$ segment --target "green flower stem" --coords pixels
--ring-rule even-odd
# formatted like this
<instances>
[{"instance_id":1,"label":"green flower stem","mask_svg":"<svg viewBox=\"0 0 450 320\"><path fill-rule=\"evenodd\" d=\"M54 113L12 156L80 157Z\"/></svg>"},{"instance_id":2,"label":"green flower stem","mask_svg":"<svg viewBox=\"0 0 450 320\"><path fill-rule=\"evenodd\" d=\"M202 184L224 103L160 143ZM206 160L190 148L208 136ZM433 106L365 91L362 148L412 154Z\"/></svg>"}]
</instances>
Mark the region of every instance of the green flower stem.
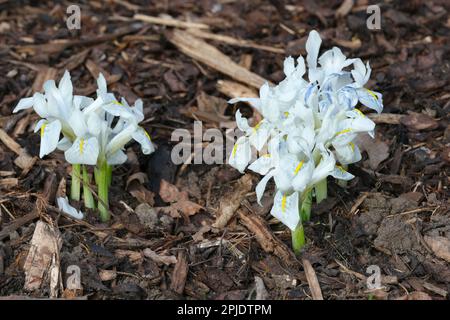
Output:
<instances>
[{"instance_id":1,"label":"green flower stem","mask_svg":"<svg viewBox=\"0 0 450 320\"><path fill-rule=\"evenodd\" d=\"M302 201L300 207L300 213L301 221L309 221L310 219L311 214L312 196L312 192L311 190L307 190L302 197Z\"/></svg>"},{"instance_id":2,"label":"green flower stem","mask_svg":"<svg viewBox=\"0 0 450 320\"><path fill-rule=\"evenodd\" d=\"M80 176L81 178L81 165L79 164L72 164L72 168L71 177L72 178L71 183L71 199L76 201L80 201L81 181Z\"/></svg>"},{"instance_id":3,"label":"green flower stem","mask_svg":"<svg viewBox=\"0 0 450 320\"><path fill-rule=\"evenodd\" d=\"M97 186L98 186L98 197L99 199L98 204L98 208L100 212L100 218L104 223L110 219L110 213L108 209L109 206L108 201L108 193L109 189L108 178L109 173L108 172L108 165L106 161L100 161L97 170L95 170Z\"/></svg>"},{"instance_id":4,"label":"green flower stem","mask_svg":"<svg viewBox=\"0 0 450 320\"><path fill-rule=\"evenodd\" d=\"M296 255L298 255L306 243L304 232L304 229L302 223L300 222L297 227L293 232L292 230L292 244L293 250Z\"/></svg>"},{"instance_id":5,"label":"green flower stem","mask_svg":"<svg viewBox=\"0 0 450 320\"><path fill-rule=\"evenodd\" d=\"M112 181L112 174L113 166L111 165L107 165L107 176L108 186L110 186Z\"/></svg>"},{"instance_id":6,"label":"green flower stem","mask_svg":"<svg viewBox=\"0 0 450 320\"><path fill-rule=\"evenodd\" d=\"M87 171L86 166L83 165L82 168L83 188L83 195L84 201L86 208L91 208L91 209L95 208L95 204L94 199L92 193L90 189L90 178Z\"/></svg>"},{"instance_id":7,"label":"green flower stem","mask_svg":"<svg viewBox=\"0 0 450 320\"><path fill-rule=\"evenodd\" d=\"M319 203L326 199L327 197L327 180L326 178L321 181L315 186L316 202Z\"/></svg>"}]
</instances>

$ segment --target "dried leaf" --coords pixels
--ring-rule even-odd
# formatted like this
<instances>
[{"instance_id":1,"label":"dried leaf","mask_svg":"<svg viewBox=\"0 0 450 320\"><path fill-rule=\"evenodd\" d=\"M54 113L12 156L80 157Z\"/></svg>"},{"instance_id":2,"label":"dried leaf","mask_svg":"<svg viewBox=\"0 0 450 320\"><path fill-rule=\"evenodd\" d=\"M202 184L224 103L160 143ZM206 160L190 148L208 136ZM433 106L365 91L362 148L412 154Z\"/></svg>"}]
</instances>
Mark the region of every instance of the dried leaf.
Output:
<instances>
[{"instance_id":1,"label":"dried leaf","mask_svg":"<svg viewBox=\"0 0 450 320\"><path fill-rule=\"evenodd\" d=\"M389 156L389 146L383 141L377 137L373 139L367 134L360 134L356 139L356 143L361 150L365 150L368 154L369 158L368 162L369 166L372 170L376 170L381 162L385 161Z\"/></svg>"}]
</instances>

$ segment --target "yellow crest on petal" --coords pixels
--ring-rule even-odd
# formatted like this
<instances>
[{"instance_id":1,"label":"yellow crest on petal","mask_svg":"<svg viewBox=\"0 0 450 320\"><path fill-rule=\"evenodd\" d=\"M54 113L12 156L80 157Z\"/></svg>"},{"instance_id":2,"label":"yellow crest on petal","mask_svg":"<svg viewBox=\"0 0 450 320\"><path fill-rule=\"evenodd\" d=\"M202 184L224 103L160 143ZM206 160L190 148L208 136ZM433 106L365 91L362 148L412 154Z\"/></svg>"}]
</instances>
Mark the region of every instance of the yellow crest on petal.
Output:
<instances>
[{"instance_id":1,"label":"yellow crest on petal","mask_svg":"<svg viewBox=\"0 0 450 320\"><path fill-rule=\"evenodd\" d=\"M80 154L83 154L85 141L82 137L82 139L80 139L79 146Z\"/></svg>"},{"instance_id":2,"label":"yellow crest on petal","mask_svg":"<svg viewBox=\"0 0 450 320\"><path fill-rule=\"evenodd\" d=\"M298 173L302 167L304 163L303 159L301 162L300 160L300 162L295 169L294 174L294 175L298 174Z\"/></svg>"},{"instance_id":3,"label":"yellow crest on petal","mask_svg":"<svg viewBox=\"0 0 450 320\"><path fill-rule=\"evenodd\" d=\"M281 209L283 213L286 211L286 204L287 196L285 195L283 195L281 205Z\"/></svg>"},{"instance_id":4,"label":"yellow crest on petal","mask_svg":"<svg viewBox=\"0 0 450 320\"><path fill-rule=\"evenodd\" d=\"M41 126L40 131L40 137L42 138L45 132L45 129L47 125L47 123L45 123Z\"/></svg>"},{"instance_id":5,"label":"yellow crest on petal","mask_svg":"<svg viewBox=\"0 0 450 320\"><path fill-rule=\"evenodd\" d=\"M374 92L368 89L366 89L368 93L374 97L376 99L374 100L378 100L378 98Z\"/></svg>"}]
</instances>

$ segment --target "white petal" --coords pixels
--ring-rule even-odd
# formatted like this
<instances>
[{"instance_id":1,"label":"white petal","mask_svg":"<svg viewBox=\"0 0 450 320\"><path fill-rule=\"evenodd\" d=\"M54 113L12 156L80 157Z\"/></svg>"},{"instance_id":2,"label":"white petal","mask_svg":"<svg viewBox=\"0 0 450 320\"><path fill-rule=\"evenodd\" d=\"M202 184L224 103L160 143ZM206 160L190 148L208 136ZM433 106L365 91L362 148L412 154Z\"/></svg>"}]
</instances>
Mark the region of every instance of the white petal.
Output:
<instances>
[{"instance_id":1,"label":"white petal","mask_svg":"<svg viewBox=\"0 0 450 320\"><path fill-rule=\"evenodd\" d=\"M251 149L249 141L246 137L241 137L237 140L229 158L229 164L238 170L243 173L251 159Z\"/></svg>"},{"instance_id":2,"label":"white petal","mask_svg":"<svg viewBox=\"0 0 450 320\"><path fill-rule=\"evenodd\" d=\"M310 184L312 186L318 182L324 179L333 172L333 171L335 167L335 160L334 156L330 152L326 150L322 150L321 152L322 158L319 163L316 167L313 173Z\"/></svg>"},{"instance_id":3,"label":"white petal","mask_svg":"<svg viewBox=\"0 0 450 320\"><path fill-rule=\"evenodd\" d=\"M257 202L260 206L261 204L261 200L266 188L266 186L269 180L273 177L272 173L271 173L264 176L257 185L255 189L257 198Z\"/></svg>"},{"instance_id":4,"label":"white petal","mask_svg":"<svg viewBox=\"0 0 450 320\"><path fill-rule=\"evenodd\" d=\"M53 80L47 80L44 84L45 95L49 103L49 105L53 105L54 107L54 111L55 111L62 117L66 117L70 115L69 105L66 105L66 103L61 94L56 86L55 81Z\"/></svg>"},{"instance_id":5,"label":"white petal","mask_svg":"<svg viewBox=\"0 0 450 320\"><path fill-rule=\"evenodd\" d=\"M58 142L57 148L58 150L65 151L69 149L72 145L72 143L68 138L64 137Z\"/></svg>"},{"instance_id":6,"label":"white petal","mask_svg":"<svg viewBox=\"0 0 450 320\"><path fill-rule=\"evenodd\" d=\"M248 121L246 118L242 117L240 110L237 110L235 115L237 127L242 131L245 132L249 131L251 129L249 125L248 126Z\"/></svg>"},{"instance_id":7,"label":"white petal","mask_svg":"<svg viewBox=\"0 0 450 320\"><path fill-rule=\"evenodd\" d=\"M287 77L289 76L294 72L295 68L295 63L294 59L290 56L286 58L285 58L284 62L284 66L283 71L284 69L284 73Z\"/></svg>"},{"instance_id":8,"label":"white petal","mask_svg":"<svg viewBox=\"0 0 450 320\"><path fill-rule=\"evenodd\" d=\"M98 112L98 110L102 107L104 102L103 98L99 97L96 99L83 109L83 113L86 115L88 115L90 113Z\"/></svg>"},{"instance_id":9,"label":"white petal","mask_svg":"<svg viewBox=\"0 0 450 320\"><path fill-rule=\"evenodd\" d=\"M358 93L359 101L365 106L376 111L377 113L381 113L383 109L382 96L380 93L376 92L363 88L362 88L357 91L359 92Z\"/></svg>"},{"instance_id":10,"label":"white petal","mask_svg":"<svg viewBox=\"0 0 450 320\"><path fill-rule=\"evenodd\" d=\"M80 110L74 109L69 119L69 123L74 132L76 136L81 137L85 136L88 130L88 128L85 119L84 113Z\"/></svg>"},{"instance_id":11,"label":"white petal","mask_svg":"<svg viewBox=\"0 0 450 320\"><path fill-rule=\"evenodd\" d=\"M58 88L62 97L67 105L70 105L72 101L73 97L73 87L72 85L70 73L66 70L64 74L59 83Z\"/></svg>"},{"instance_id":12,"label":"white petal","mask_svg":"<svg viewBox=\"0 0 450 320\"><path fill-rule=\"evenodd\" d=\"M273 160L270 154L267 154L260 157L251 164L248 168L248 169L253 171L262 175L266 175L267 174L269 170L273 168Z\"/></svg>"},{"instance_id":13,"label":"white petal","mask_svg":"<svg viewBox=\"0 0 450 320\"><path fill-rule=\"evenodd\" d=\"M277 165L277 170L274 175L274 179L278 190L282 191L284 193L292 191L292 182L293 178L296 174L299 161L295 155L290 154L282 156L279 161Z\"/></svg>"},{"instance_id":14,"label":"white petal","mask_svg":"<svg viewBox=\"0 0 450 320\"><path fill-rule=\"evenodd\" d=\"M336 166L332 173L330 174L335 178L340 180L344 180L346 181L350 180L354 178L354 175L351 174L345 170L340 166Z\"/></svg>"},{"instance_id":15,"label":"white petal","mask_svg":"<svg viewBox=\"0 0 450 320\"><path fill-rule=\"evenodd\" d=\"M34 109L35 111L40 117L45 118L46 118L50 116L48 107L47 102L45 99L44 95L40 93L36 93L33 95L34 103Z\"/></svg>"},{"instance_id":16,"label":"white petal","mask_svg":"<svg viewBox=\"0 0 450 320\"><path fill-rule=\"evenodd\" d=\"M38 125L40 125L40 134L41 138L40 153L40 158L50 153L55 150L58 144L59 139L61 130L61 124L59 120L56 120L51 122L42 122Z\"/></svg>"},{"instance_id":17,"label":"white petal","mask_svg":"<svg viewBox=\"0 0 450 320\"><path fill-rule=\"evenodd\" d=\"M254 146L259 152L262 149L270 135L271 126L266 121L262 120L258 125L252 128L251 129L251 133L252 132L249 138L251 145Z\"/></svg>"},{"instance_id":18,"label":"white petal","mask_svg":"<svg viewBox=\"0 0 450 320\"><path fill-rule=\"evenodd\" d=\"M295 191L299 191L300 193L304 192L304 191L310 183L314 170L314 166L313 161L308 161L303 163L302 162L301 168L299 168L297 173L296 173L292 183L293 187Z\"/></svg>"},{"instance_id":19,"label":"white petal","mask_svg":"<svg viewBox=\"0 0 450 320\"><path fill-rule=\"evenodd\" d=\"M279 220L291 230L295 230L297 226L300 221L299 206L299 202L298 193L296 192L289 196L285 195L280 191L278 191L275 196L274 202L273 206L271 210L271 214Z\"/></svg>"},{"instance_id":20,"label":"white petal","mask_svg":"<svg viewBox=\"0 0 450 320\"><path fill-rule=\"evenodd\" d=\"M337 158L340 163L345 165L355 163L361 160L362 157L359 148L352 142L348 143L348 144L340 146L333 145L336 152L336 154Z\"/></svg>"},{"instance_id":21,"label":"white petal","mask_svg":"<svg viewBox=\"0 0 450 320\"><path fill-rule=\"evenodd\" d=\"M307 59L308 67L311 69L315 69L317 65L317 60L321 44L322 41L318 32L314 30L312 30L309 34L309 36L306 42Z\"/></svg>"},{"instance_id":22,"label":"white petal","mask_svg":"<svg viewBox=\"0 0 450 320\"><path fill-rule=\"evenodd\" d=\"M129 120L136 119L136 117L131 108L123 103L115 101L114 102L107 104L103 104L103 109L110 114L115 116L122 117L125 119Z\"/></svg>"},{"instance_id":23,"label":"white petal","mask_svg":"<svg viewBox=\"0 0 450 320\"><path fill-rule=\"evenodd\" d=\"M141 99L137 99L134 104L134 107L132 108L133 112L135 115L136 120L138 123L144 120L143 105L143 103Z\"/></svg>"},{"instance_id":24,"label":"white petal","mask_svg":"<svg viewBox=\"0 0 450 320\"><path fill-rule=\"evenodd\" d=\"M132 138L133 133L137 130L137 126L135 123L131 123L125 126L124 126L122 130L115 135L109 142L106 147L106 150L107 154L112 154L123 148Z\"/></svg>"},{"instance_id":25,"label":"white petal","mask_svg":"<svg viewBox=\"0 0 450 320\"><path fill-rule=\"evenodd\" d=\"M79 164L96 165L99 152L99 147L97 138L93 137L86 139L78 137L73 144L69 149L65 151L65 156L67 161L72 164Z\"/></svg>"},{"instance_id":26,"label":"white petal","mask_svg":"<svg viewBox=\"0 0 450 320\"><path fill-rule=\"evenodd\" d=\"M148 133L143 128L139 127L138 128L132 135L132 138L140 144L142 149L143 153L147 155L153 152L154 152L155 149L153 145L150 137Z\"/></svg>"},{"instance_id":27,"label":"white petal","mask_svg":"<svg viewBox=\"0 0 450 320\"><path fill-rule=\"evenodd\" d=\"M364 86L365 82L364 81L366 73L366 69L361 59L355 59L354 64L354 70L351 71L351 73L356 83L360 86Z\"/></svg>"},{"instance_id":28,"label":"white petal","mask_svg":"<svg viewBox=\"0 0 450 320\"><path fill-rule=\"evenodd\" d=\"M13 113L15 113L21 110L27 109L33 106L34 102L34 101L33 97L29 97L27 98L23 98L19 101L18 105L14 108Z\"/></svg>"},{"instance_id":29,"label":"white petal","mask_svg":"<svg viewBox=\"0 0 450 320\"><path fill-rule=\"evenodd\" d=\"M107 163L110 165L119 165L125 163L127 160L127 156L122 150L118 150L117 152L107 158Z\"/></svg>"},{"instance_id":30,"label":"white petal","mask_svg":"<svg viewBox=\"0 0 450 320\"><path fill-rule=\"evenodd\" d=\"M105 78L102 73L100 73L97 79L97 87L98 85L97 95L100 96L107 94L107 83Z\"/></svg>"},{"instance_id":31,"label":"white petal","mask_svg":"<svg viewBox=\"0 0 450 320\"><path fill-rule=\"evenodd\" d=\"M99 116L95 113L92 113L88 115L87 123L87 127L90 134L94 136L98 136L100 133L101 129L101 125L102 121Z\"/></svg>"},{"instance_id":32,"label":"white petal","mask_svg":"<svg viewBox=\"0 0 450 320\"><path fill-rule=\"evenodd\" d=\"M57 201L58 208L67 214L76 219L78 219L80 220L84 218L84 213L78 210L69 204L67 197L59 197L58 196Z\"/></svg>"}]
</instances>

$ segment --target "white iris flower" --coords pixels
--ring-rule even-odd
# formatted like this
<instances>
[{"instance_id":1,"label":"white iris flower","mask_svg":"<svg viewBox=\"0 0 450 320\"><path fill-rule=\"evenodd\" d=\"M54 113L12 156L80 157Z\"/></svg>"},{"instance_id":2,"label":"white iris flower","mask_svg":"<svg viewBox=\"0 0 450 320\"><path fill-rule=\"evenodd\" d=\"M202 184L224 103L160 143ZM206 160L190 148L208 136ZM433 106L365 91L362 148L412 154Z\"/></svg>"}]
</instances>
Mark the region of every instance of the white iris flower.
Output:
<instances>
[{"instance_id":1,"label":"white iris flower","mask_svg":"<svg viewBox=\"0 0 450 320\"><path fill-rule=\"evenodd\" d=\"M273 88L266 83L260 89L259 98L236 98L229 101L231 103L242 101L248 102L263 116L263 120L254 127L250 126L239 110L235 113L237 126L245 135L238 139L229 158L229 164L242 172L247 168L263 176L256 188L257 201L260 202L269 180L273 178L277 189L271 214L294 231L301 222L299 206L316 187L317 198L317 188L329 176L346 181L355 177L346 170L347 165L361 161L361 153L354 141L358 134L365 132L374 137L375 124L358 109L358 104L381 113L383 107L381 94L364 88L372 72L368 62L365 66L361 59L348 59L339 48L335 47L319 55L322 40L316 31L311 31L306 44L306 59L307 71L303 57L299 57L296 64L292 57L286 58L284 62L285 79ZM252 147L261 152L266 145L268 151L251 163ZM304 79L307 74L308 80Z\"/></svg>"},{"instance_id":2,"label":"white iris flower","mask_svg":"<svg viewBox=\"0 0 450 320\"><path fill-rule=\"evenodd\" d=\"M144 154L151 154L155 149L148 133L138 124L144 120L143 105L142 101L138 99L132 107L123 99L119 103L112 93L107 93L107 82L101 73L97 80L97 98L93 99L88 97L73 95L73 88L69 72L66 71L57 87L54 80L49 80L44 83L44 93L35 93L32 97L21 99L13 112L33 107L36 113L42 118L35 127L35 132L40 132L41 139L40 154L41 158L58 148L64 152L66 160L73 165L72 178L72 199L79 200L81 165L83 165L83 180L85 191L86 207L93 208L92 200L86 199L92 197L88 189L89 179L88 173L84 165L90 165L95 166L96 181L99 181L99 197L103 202L99 207L105 221L109 216L107 209L107 197L108 189L111 179L111 166L126 163L127 157L123 150L126 144L132 140L138 141ZM67 199L59 198L58 205L66 211L71 210Z\"/></svg>"}]
</instances>

